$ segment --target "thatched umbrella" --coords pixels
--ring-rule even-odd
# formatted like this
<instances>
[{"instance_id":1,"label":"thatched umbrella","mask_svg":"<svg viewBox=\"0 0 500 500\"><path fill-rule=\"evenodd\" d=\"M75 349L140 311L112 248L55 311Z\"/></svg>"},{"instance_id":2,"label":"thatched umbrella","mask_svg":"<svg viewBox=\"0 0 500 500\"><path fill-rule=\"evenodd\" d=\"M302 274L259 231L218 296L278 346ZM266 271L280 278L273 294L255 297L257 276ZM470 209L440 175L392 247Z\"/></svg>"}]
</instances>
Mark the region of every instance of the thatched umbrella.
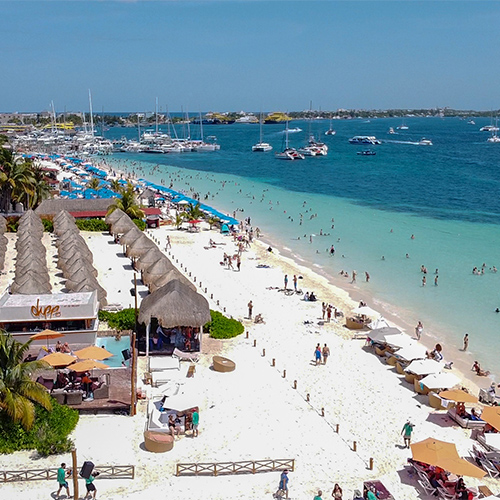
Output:
<instances>
[{"instance_id":1,"label":"thatched umbrella","mask_svg":"<svg viewBox=\"0 0 500 500\"><path fill-rule=\"evenodd\" d=\"M174 280L178 280L196 292L196 286L192 283L183 275L175 268L174 268L166 273L158 277L150 283L148 283L148 287L151 293L155 292L158 289L164 286L168 283Z\"/></svg>"},{"instance_id":2,"label":"thatched umbrella","mask_svg":"<svg viewBox=\"0 0 500 500\"><path fill-rule=\"evenodd\" d=\"M84 282L79 284L77 290L71 290L74 292L88 292L97 291L98 300L99 302L100 308L107 306L107 293L104 288L103 288L98 284L96 285L89 283Z\"/></svg>"},{"instance_id":3,"label":"thatched umbrella","mask_svg":"<svg viewBox=\"0 0 500 500\"><path fill-rule=\"evenodd\" d=\"M143 272L142 279L144 283L149 284L155 281L159 277L165 274L175 268L169 259L165 257L163 257L157 261L150 266Z\"/></svg>"},{"instance_id":4,"label":"thatched umbrella","mask_svg":"<svg viewBox=\"0 0 500 500\"><path fill-rule=\"evenodd\" d=\"M49 284L50 282L49 276L47 272L39 272L31 270L27 270L26 272L20 273L15 275L14 281L17 285L21 285L31 280L34 280L41 284Z\"/></svg>"},{"instance_id":5,"label":"thatched umbrella","mask_svg":"<svg viewBox=\"0 0 500 500\"><path fill-rule=\"evenodd\" d=\"M78 283L82 282L84 280L89 280L92 282L96 282L96 279L92 271L87 268L81 268L77 270L76 270L72 273L70 275L66 276L69 280L73 282Z\"/></svg>"},{"instance_id":6,"label":"thatched umbrella","mask_svg":"<svg viewBox=\"0 0 500 500\"><path fill-rule=\"evenodd\" d=\"M143 271L160 259L164 257L164 255L158 248L151 247L147 252L140 256L136 262L136 268Z\"/></svg>"},{"instance_id":7,"label":"thatched umbrella","mask_svg":"<svg viewBox=\"0 0 500 500\"><path fill-rule=\"evenodd\" d=\"M92 275L97 276L98 274L97 270L85 259L75 259L72 263L67 265L62 268L64 275L71 278L74 274L82 269Z\"/></svg>"},{"instance_id":8,"label":"thatched umbrella","mask_svg":"<svg viewBox=\"0 0 500 500\"><path fill-rule=\"evenodd\" d=\"M59 258L64 259L68 259L77 252L84 256L87 260L92 261L92 253L87 247L77 243L76 241L72 241L63 246L59 247L58 252Z\"/></svg>"},{"instance_id":9,"label":"thatched umbrella","mask_svg":"<svg viewBox=\"0 0 500 500\"><path fill-rule=\"evenodd\" d=\"M173 280L164 286L142 300L139 312L139 323L146 323L146 346L147 356L149 353L149 335L151 318L156 318L162 327L169 328L184 326L201 327L211 320L209 304L205 298L180 282L179 280Z\"/></svg>"},{"instance_id":10,"label":"thatched umbrella","mask_svg":"<svg viewBox=\"0 0 500 500\"><path fill-rule=\"evenodd\" d=\"M143 237L137 240L132 244L127 247L126 252L127 257L137 258L146 253L152 248L157 248L156 244L147 237L143 235Z\"/></svg>"},{"instance_id":11,"label":"thatched umbrella","mask_svg":"<svg viewBox=\"0 0 500 500\"><path fill-rule=\"evenodd\" d=\"M71 254L68 252L64 254L59 256L57 266L64 271L67 268L71 268L75 262L80 261L84 261L85 265L89 267L93 267L93 263L91 259L88 254L86 255L78 250Z\"/></svg>"},{"instance_id":12,"label":"thatched umbrella","mask_svg":"<svg viewBox=\"0 0 500 500\"><path fill-rule=\"evenodd\" d=\"M141 232L135 224L134 223L134 227L130 228L125 234L120 237L120 244L125 245L129 245L131 244L143 235L142 230Z\"/></svg>"},{"instance_id":13,"label":"thatched umbrella","mask_svg":"<svg viewBox=\"0 0 500 500\"><path fill-rule=\"evenodd\" d=\"M126 216L125 212L118 208L113 211L105 216L105 221L106 223L111 225L119 220L121 217Z\"/></svg>"},{"instance_id":14,"label":"thatched umbrella","mask_svg":"<svg viewBox=\"0 0 500 500\"><path fill-rule=\"evenodd\" d=\"M129 217L125 215L111 225L111 230L112 234L124 234L133 227L135 226L135 223Z\"/></svg>"},{"instance_id":15,"label":"thatched umbrella","mask_svg":"<svg viewBox=\"0 0 500 500\"><path fill-rule=\"evenodd\" d=\"M35 280L30 280L23 284L19 286L14 283L11 286L10 290L12 294L32 295L43 294L49 294L51 291L51 287L49 283L48 285L39 283Z\"/></svg>"}]
</instances>

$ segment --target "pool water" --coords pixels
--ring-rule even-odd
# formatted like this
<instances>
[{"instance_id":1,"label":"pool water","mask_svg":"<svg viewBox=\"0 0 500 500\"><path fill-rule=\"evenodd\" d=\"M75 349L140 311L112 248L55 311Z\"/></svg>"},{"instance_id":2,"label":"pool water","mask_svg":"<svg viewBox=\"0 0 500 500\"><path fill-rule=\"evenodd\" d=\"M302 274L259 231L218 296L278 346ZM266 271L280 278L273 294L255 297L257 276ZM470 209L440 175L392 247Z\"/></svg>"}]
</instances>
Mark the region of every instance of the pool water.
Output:
<instances>
[{"instance_id":1,"label":"pool water","mask_svg":"<svg viewBox=\"0 0 500 500\"><path fill-rule=\"evenodd\" d=\"M96 346L103 347L114 355L108 359L101 361L105 364L112 368L123 367L122 363L123 361L128 368L130 360L125 361L121 351L125 350L130 349L130 336L122 336L119 341L114 337L98 337L96 340Z\"/></svg>"}]
</instances>

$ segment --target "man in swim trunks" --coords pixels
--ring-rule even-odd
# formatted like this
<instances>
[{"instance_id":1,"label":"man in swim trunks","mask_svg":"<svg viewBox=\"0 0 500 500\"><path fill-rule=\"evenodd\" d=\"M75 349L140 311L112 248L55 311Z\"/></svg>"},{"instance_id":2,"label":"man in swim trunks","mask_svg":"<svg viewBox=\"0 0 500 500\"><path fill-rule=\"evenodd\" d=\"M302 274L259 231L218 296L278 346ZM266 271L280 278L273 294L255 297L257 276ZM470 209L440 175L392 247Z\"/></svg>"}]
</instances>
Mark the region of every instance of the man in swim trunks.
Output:
<instances>
[{"instance_id":1,"label":"man in swim trunks","mask_svg":"<svg viewBox=\"0 0 500 500\"><path fill-rule=\"evenodd\" d=\"M70 496L69 487L66 478L68 474L69 476L69 471L66 470L66 465L65 463L61 463L61 465L57 472L57 481L59 485L59 488L56 494L56 498L59 498L60 493L63 487L64 489L65 487L67 494L68 499Z\"/></svg>"}]
</instances>

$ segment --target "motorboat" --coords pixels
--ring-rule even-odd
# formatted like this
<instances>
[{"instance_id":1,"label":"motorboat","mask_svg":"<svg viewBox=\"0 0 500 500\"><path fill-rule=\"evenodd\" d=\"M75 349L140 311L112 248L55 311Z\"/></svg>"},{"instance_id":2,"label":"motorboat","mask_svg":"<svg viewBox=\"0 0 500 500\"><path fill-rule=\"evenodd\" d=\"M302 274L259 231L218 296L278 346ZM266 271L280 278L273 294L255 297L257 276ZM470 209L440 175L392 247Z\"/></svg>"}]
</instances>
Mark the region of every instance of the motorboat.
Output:
<instances>
[{"instance_id":1,"label":"motorboat","mask_svg":"<svg viewBox=\"0 0 500 500\"><path fill-rule=\"evenodd\" d=\"M492 143L500 143L500 137L496 134L492 134L492 136L487 139L487 142Z\"/></svg>"},{"instance_id":2,"label":"motorboat","mask_svg":"<svg viewBox=\"0 0 500 500\"><path fill-rule=\"evenodd\" d=\"M475 121L471 119L467 122L467 123L471 125L475 125Z\"/></svg>"},{"instance_id":3,"label":"motorboat","mask_svg":"<svg viewBox=\"0 0 500 500\"><path fill-rule=\"evenodd\" d=\"M330 129L325 132L325 135L329 136L333 136L336 135L336 131L335 130L330 128Z\"/></svg>"},{"instance_id":4,"label":"motorboat","mask_svg":"<svg viewBox=\"0 0 500 500\"><path fill-rule=\"evenodd\" d=\"M372 156L376 155L376 152L372 150L362 150L364 151L359 151L358 150L357 155L366 156Z\"/></svg>"},{"instance_id":5,"label":"motorboat","mask_svg":"<svg viewBox=\"0 0 500 500\"><path fill-rule=\"evenodd\" d=\"M388 134L394 134L396 133L393 127L390 127L388 131Z\"/></svg>"},{"instance_id":6,"label":"motorboat","mask_svg":"<svg viewBox=\"0 0 500 500\"><path fill-rule=\"evenodd\" d=\"M408 130L409 128L405 123L404 119L401 125L396 128L399 130Z\"/></svg>"},{"instance_id":7,"label":"motorboat","mask_svg":"<svg viewBox=\"0 0 500 500\"><path fill-rule=\"evenodd\" d=\"M418 143L418 145L431 146L433 145L432 141L424 138L422 138Z\"/></svg>"},{"instance_id":8,"label":"motorboat","mask_svg":"<svg viewBox=\"0 0 500 500\"><path fill-rule=\"evenodd\" d=\"M354 144L363 144L380 145L382 141L378 140L375 136L354 136L353 138L349 139L349 143Z\"/></svg>"},{"instance_id":9,"label":"motorboat","mask_svg":"<svg viewBox=\"0 0 500 500\"><path fill-rule=\"evenodd\" d=\"M275 157L276 159L285 160L301 160L305 159L305 156L296 150L292 148L289 148L280 153L275 153Z\"/></svg>"},{"instance_id":10,"label":"motorboat","mask_svg":"<svg viewBox=\"0 0 500 500\"><path fill-rule=\"evenodd\" d=\"M493 125L487 125L480 128L481 133L482 132L495 132L499 131L499 128L497 126Z\"/></svg>"},{"instance_id":11,"label":"motorboat","mask_svg":"<svg viewBox=\"0 0 500 500\"><path fill-rule=\"evenodd\" d=\"M316 154L314 155L319 156L326 156L328 152L328 146L324 143L318 140L317 141L313 135L310 135L308 143L308 147L314 150Z\"/></svg>"},{"instance_id":12,"label":"motorboat","mask_svg":"<svg viewBox=\"0 0 500 500\"><path fill-rule=\"evenodd\" d=\"M298 127L293 127L295 128L288 129L288 133L297 133L302 131L302 129Z\"/></svg>"}]
</instances>

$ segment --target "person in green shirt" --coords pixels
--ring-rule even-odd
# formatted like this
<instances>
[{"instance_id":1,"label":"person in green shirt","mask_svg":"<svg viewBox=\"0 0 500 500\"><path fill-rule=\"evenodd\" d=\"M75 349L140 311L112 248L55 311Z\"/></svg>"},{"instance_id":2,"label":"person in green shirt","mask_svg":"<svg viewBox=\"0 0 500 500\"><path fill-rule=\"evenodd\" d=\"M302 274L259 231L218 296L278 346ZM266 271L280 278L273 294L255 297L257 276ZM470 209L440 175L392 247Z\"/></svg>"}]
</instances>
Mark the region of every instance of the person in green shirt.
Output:
<instances>
[{"instance_id":1,"label":"person in green shirt","mask_svg":"<svg viewBox=\"0 0 500 500\"><path fill-rule=\"evenodd\" d=\"M86 488L87 492L84 498L84 500L88 499L86 498L92 495L92 498L95 500L96 496L97 490L94 484L93 483L94 479L99 475L99 472L95 472L89 476L90 477L85 479Z\"/></svg>"},{"instance_id":2,"label":"person in green shirt","mask_svg":"<svg viewBox=\"0 0 500 500\"><path fill-rule=\"evenodd\" d=\"M317 495L314 498L314 500L322 500L322 492L323 491L319 490Z\"/></svg>"},{"instance_id":3,"label":"person in green shirt","mask_svg":"<svg viewBox=\"0 0 500 500\"><path fill-rule=\"evenodd\" d=\"M198 432L199 418L199 414L197 410L195 410L192 415L193 435L193 437L198 437Z\"/></svg>"},{"instance_id":4,"label":"person in green shirt","mask_svg":"<svg viewBox=\"0 0 500 500\"><path fill-rule=\"evenodd\" d=\"M67 472L65 463L61 463L61 465L57 472L57 480L59 487L59 488L56 494L56 498L59 498L60 493L63 488L65 488L67 493L67 497L70 497L69 487L66 478L69 471Z\"/></svg>"},{"instance_id":5,"label":"person in green shirt","mask_svg":"<svg viewBox=\"0 0 500 500\"><path fill-rule=\"evenodd\" d=\"M411 436L413 429L413 424L412 424L409 419L404 425L401 433L403 436L404 440L405 448L410 448Z\"/></svg>"},{"instance_id":6,"label":"person in green shirt","mask_svg":"<svg viewBox=\"0 0 500 500\"><path fill-rule=\"evenodd\" d=\"M377 498L375 494L365 485L364 488L364 498L367 500L377 500Z\"/></svg>"}]
</instances>

